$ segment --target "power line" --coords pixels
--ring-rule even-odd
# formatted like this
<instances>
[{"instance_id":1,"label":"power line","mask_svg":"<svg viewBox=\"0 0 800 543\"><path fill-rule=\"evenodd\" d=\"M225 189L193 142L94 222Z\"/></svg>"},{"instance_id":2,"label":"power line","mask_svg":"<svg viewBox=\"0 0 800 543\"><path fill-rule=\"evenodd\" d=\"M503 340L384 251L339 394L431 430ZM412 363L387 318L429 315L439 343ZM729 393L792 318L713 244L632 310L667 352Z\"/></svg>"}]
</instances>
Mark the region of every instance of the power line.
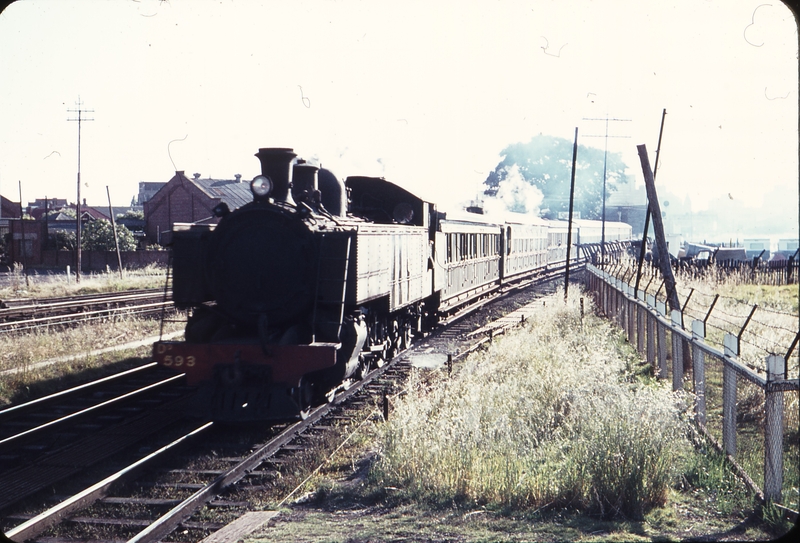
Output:
<instances>
[{"instance_id":1,"label":"power line","mask_svg":"<svg viewBox=\"0 0 800 543\"><path fill-rule=\"evenodd\" d=\"M583 137L601 137L605 138L604 153L603 182L602 207L601 249L601 262L605 263L605 227L606 205L606 183L607 161L607 141L609 137L614 138L631 138L626 135L615 136L608 133L608 124L611 120L615 122L622 121L631 121L631 119L610 118L608 114L603 118L583 118L583 120L594 121L605 121L605 134L601 135L586 135Z\"/></svg>"}]
</instances>

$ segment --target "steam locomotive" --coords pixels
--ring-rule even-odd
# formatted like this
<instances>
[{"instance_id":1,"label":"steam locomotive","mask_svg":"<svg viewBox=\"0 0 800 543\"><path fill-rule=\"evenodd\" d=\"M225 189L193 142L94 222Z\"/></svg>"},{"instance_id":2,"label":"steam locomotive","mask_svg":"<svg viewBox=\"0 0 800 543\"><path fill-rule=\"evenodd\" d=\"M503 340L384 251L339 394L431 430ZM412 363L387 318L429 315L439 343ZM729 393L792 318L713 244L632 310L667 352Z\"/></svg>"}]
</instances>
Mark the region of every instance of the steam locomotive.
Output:
<instances>
[{"instance_id":1,"label":"steam locomotive","mask_svg":"<svg viewBox=\"0 0 800 543\"><path fill-rule=\"evenodd\" d=\"M253 201L233 211L221 203L214 211L219 224L176 225L172 240L173 301L178 308L190 310L183 341L157 341L152 350L157 363L186 373L188 384L198 386L194 413L222 421L280 420L304 417L312 405L351 379L356 379L409 345L416 334L432 329L442 314L507 283L566 260L567 222L524 217L493 222L479 213L445 214L417 196L382 178L354 176L342 182L330 171L299 159L289 148L261 148L257 154L263 172L250 183ZM631 239L630 225L606 222L606 240ZM574 226L573 240L580 244L581 226ZM600 223L584 220L587 232Z\"/></svg>"}]
</instances>

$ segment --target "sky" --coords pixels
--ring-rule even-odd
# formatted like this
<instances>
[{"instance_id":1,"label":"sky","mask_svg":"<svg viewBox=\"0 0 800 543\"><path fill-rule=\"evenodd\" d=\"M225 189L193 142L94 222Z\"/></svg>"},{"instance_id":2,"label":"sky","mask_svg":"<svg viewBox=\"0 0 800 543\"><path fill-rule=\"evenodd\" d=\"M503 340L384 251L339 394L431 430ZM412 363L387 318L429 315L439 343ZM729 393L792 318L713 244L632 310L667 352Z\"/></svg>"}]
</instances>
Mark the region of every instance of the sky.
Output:
<instances>
[{"instance_id":1,"label":"sky","mask_svg":"<svg viewBox=\"0 0 800 543\"><path fill-rule=\"evenodd\" d=\"M621 153L636 184L644 184L636 146L646 144L653 165L663 109L667 109L657 184L702 211L723 195L747 206L767 209L778 201L796 232L798 195L798 40L794 14L778 0L498 0L371 1L348 0L20 0L0 12L0 194L18 202L21 181L24 202L43 197L77 198L78 128L76 108L82 107L81 140L81 195L91 205L106 205L106 186L115 205L128 205L142 181L168 181L177 169L220 179L251 178L259 173L258 148L291 147L302 157L317 160L338 175L380 175L444 207L475 196L505 147L543 133L572 140L577 127L580 143Z\"/></svg>"}]
</instances>

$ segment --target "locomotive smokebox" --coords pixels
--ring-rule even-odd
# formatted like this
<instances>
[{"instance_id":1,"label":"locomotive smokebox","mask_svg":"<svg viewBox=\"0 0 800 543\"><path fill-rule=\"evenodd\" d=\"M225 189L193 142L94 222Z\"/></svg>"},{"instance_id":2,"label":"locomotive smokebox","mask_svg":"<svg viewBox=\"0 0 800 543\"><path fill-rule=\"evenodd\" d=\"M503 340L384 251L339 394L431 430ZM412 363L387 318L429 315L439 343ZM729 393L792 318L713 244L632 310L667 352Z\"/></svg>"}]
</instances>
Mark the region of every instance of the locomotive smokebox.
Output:
<instances>
[{"instance_id":1,"label":"locomotive smokebox","mask_svg":"<svg viewBox=\"0 0 800 543\"><path fill-rule=\"evenodd\" d=\"M291 194L292 178L292 163L296 156L292 148L262 148L254 155L261 161L261 166L262 174L268 177L272 180L273 186L270 196L277 202L286 202L294 205Z\"/></svg>"}]
</instances>

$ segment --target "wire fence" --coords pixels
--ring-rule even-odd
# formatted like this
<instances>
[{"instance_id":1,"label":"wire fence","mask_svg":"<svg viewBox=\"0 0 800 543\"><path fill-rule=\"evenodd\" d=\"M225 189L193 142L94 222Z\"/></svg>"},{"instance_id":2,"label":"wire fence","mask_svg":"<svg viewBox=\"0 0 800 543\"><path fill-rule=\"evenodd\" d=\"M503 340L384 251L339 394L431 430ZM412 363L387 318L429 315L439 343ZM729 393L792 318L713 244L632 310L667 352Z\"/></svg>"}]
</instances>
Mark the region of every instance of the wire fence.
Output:
<instances>
[{"instance_id":1,"label":"wire fence","mask_svg":"<svg viewBox=\"0 0 800 543\"><path fill-rule=\"evenodd\" d=\"M672 381L673 390L684 390L693 393L695 418L698 428L724 452L735 468L761 499L785 506L795 515L800 506L800 458L798 402L800 368L797 354L798 316L765 301L765 307L745 303L739 295L715 294L707 287L691 286L687 281L680 281L681 310L667 311L665 297L651 277L645 277L636 289L634 276L623 263L601 269L588 264L587 287L594 294L599 310L617 322L625 331L629 340L653 367L658 378Z\"/></svg>"}]
</instances>

